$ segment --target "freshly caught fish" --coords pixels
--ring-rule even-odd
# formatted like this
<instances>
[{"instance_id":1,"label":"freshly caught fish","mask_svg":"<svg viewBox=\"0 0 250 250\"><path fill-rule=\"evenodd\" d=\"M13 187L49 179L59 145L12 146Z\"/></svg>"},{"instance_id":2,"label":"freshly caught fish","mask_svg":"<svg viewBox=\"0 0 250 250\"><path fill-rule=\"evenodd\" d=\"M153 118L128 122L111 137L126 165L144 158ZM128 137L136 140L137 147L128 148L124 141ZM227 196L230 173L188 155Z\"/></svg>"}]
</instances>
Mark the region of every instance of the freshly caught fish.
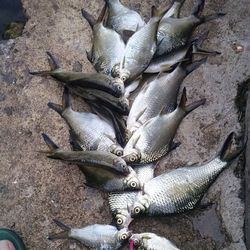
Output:
<instances>
[{"instance_id":1,"label":"freshly caught fish","mask_svg":"<svg viewBox=\"0 0 250 250\"><path fill-rule=\"evenodd\" d=\"M63 106L49 102L48 105L49 107L59 113L62 118L66 121L71 130L71 134L74 135L74 139L76 143L80 146L83 151L93 151L93 150L110 152L120 156L123 154L123 150L119 144L117 143L114 128L107 122L96 115L88 112L77 112L72 110L71 105L71 100L68 89L65 88L63 95Z\"/></svg>"},{"instance_id":2,"label":"freshly caught fish","mask_svg":"<svg viewBox=\"0 0 250 250\"><path fill-rule=\"evenodd\" d=\"M121 158L109 153L101 151L64 151L59 148L46 134L42 134L43 138L50 150L45 152L49 158L58 159L72 163L78 165L81 170L85 175L88 186L101 189L101 190L110 192L112 191L133 190L137 190L141 189L141 185L135 172L130 166L127 166L125 162Z\"/></svg>"},{"instance_id":3,"label":"freshly caught fish","mask_svg":"<svg viewBox=\"0 0 250 250\"><path fill-rule=\"evenodd\" d=\"M58 80L63 82L71 91L78 95L79 90L83 90L86 88L98 89L107 92L116 97L121 97L124 93L124 85L121 79L117 78L113 78L107 75L99 73L86 73L69 71L65 71L61 69L57 60L51 53L47 52L50 59L53 64L54 69L50 71L46 71L30 72L30 74L34 75L47 76L51 76Z\"/></svg>"},{"instance_id":4,"label":"freshly caught fish","mask_svg":"<svg viewBox=\"0 0 250 250\"><path fill-rule=\"evenodd\" d=\"M107 23L106 21L107 26L111 28L120 34L123 38L125 42L128 40L129 36L141 28L145 25L145 23L142 17L137 12L126 7L118 0L105 0L108 6L108 12Z\"/></svg>"},{"instance_id":5,"label":"freshly caught fish","mask_svg":"<svg viewBox=\"0 0 250 250\"><path fill-rule=\"evenodd\" d=\"M202 59L202 60L191 63L187 61L181 63L170 73L161 72L157 75L153 81L148 82L144 85L142 89L136 97L131 107L127 120L127 128L132 134L141 126L150 119L156 116L164 109L166 113L172 112L176 107L177 98L180 86L183 81L187 75L197 68L206 61L206 58Z\"/></svg>"},{"instance_id":6,"label":"freshly caught fish","mask_svg":"<svg viewBox=\"0 0 250 250\"><path fill-rule=\"evenodd\" d=\"M157 39L157 50L155 54L155 57L174 51L186 45L192 35L192 33L197 26L205 22L224 16L223 12L207 16L199 16L204 7L205 0L198 0L197 4L193 10L191 15L189 17L179 18L175 18L171 17L163 18L159 24L158 28Z\"/></svg>"},{"instance_id":7,"label":"freshly caught fish","mask_svg":"<svg viewBox=\"0 0 250 250\"><path fill-rule=\"evenodd\" d=\"M209 187L223 170L230 165L231 162L243 151L244 147L238 149L234 147L235 133L231 133L225 141L218 155L207 163L199 166L179 168L168 173L165 173L154 178L144 185L144 193L140 193L136 198L136 200L131 208L131 216L135 217L141 214L145 214L150 216L159 215L164 215L183 212L194 208L200 200Z\"/></svg>"},{"instance_id":8,"label":"freshly caught fish","mask_svg":"<svg viewBox=\"0 0 250 250\"><path fill-rule=\"evenodd\" d=\"M178 146L172 142L180 123L185 116L193 110L205 103L205 99L202 99L191 104L186 106L187 97L186 99L186 89L184 88L180 103L178 107L172 112L167 114L160 114L153 118L152 118L135 131L124 149L124 154L123 159L128 163L134 164L149 163L156 161L165 155L170 151Z\"/></svg>"},{"instance_id":9,"label":"freshly caught fish","mask_svg":"<svg viewBox=\"0 0 250 250\"><path fill-rule=\"evenodd\" d=\"M122 39L120 35L115 31L111 29L104 26L103 23L103 19L105 12L106 8L104 7L97 21L94 20L93 16L89 14L89 13L82 9L82 13L83 17L87 20L91 27L93 32L93 44L91 52L87 52L87 56L90 61L93 65L97 72L105 74L114 76L114 77L118 76L119 70L119 65L124 55L125 48L125 44Z\"/></svg>"},{"instance_id":10,"label":"freshly caught fish","mask_svg":"<svg viewBox=\"0 0 250 250\"><path fill-rule=\"evenodd\" d=\"M126 45L124 58L121 63L120 75L120 79L124 82L130 82L135 79L146 69L150 62L156 50L156 38L157 30L160 18L158 17L152 17L146 25L144 26L130 37Z\"/></svg>"},{"instance_id":11,"label":"freshly caught fish","mask_svg":"<svg viewBox=\"0 0 250 250\"><path fill-rule=\"evenodd\" d=\"M115 250L120 248L123 244L127 242L132 233L126 229L117 230L117 228L111 225L105 225L97 224L86 226L82 228L72 228L66 225L58 220L54 219L54 221L63 231L59 233L55 234L50 234L48 237L49 240L68 239L74 239L80 241L84 245L89 248L99 250Z\"/></svg>"},{"instance_id":12,"label":"freshly caught fish","mask_svg":"<svg viewBox=\"0 0 250 250\"><path fill-rule=\"evenodd\" d=\"M121 228L128 227L130 223L134 220L130 217L130 207L134 202L135 199L140 191L128 191L126 192L113 192L109 194L108 199L111 212L113 214L117 228ZM152 164L141 165L134 168L135 171L142 186L143 184L154 178L154 171L157 164L154 164L150 163ZM128 220L125 218L131 218Z\"/></svg>"},{"instance_id":13,"label":"freshly caught fish","mask_svg":"<svg viewBox=\"0 0 250 250\"><path fill-rule=\"evenodd\" d=\"M180 250L174 244L165 238L163 237L161 237L153 233L149 233L145 232L147 233L135 234L133 234L130 238L129 240L130 244L130 250L138 249L139 250Z\"/></svg>"}]
</instances>

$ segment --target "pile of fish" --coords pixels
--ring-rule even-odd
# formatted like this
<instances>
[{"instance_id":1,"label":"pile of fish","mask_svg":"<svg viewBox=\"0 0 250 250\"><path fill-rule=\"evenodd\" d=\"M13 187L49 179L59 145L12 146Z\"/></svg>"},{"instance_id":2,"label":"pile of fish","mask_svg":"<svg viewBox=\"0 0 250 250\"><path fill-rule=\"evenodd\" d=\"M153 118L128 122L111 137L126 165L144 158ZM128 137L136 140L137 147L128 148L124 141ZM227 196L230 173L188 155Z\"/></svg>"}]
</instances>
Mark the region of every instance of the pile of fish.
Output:
<instances>
[{"instance_id":1,"label":"pile of fish","mask_svg":"<svg viewBox=\"0 0 250 250\"><path fill-rule=\"evenodd\" d=\"M64 91L61 105L50 102L48 106L55 111L65 120L69 127L71 151L62 149L44 133L43 138L49 149L43 152L50 158L62 160L77 165L86 177L86 185L109 193L109 205L114 218L114 225L90 225L80 229L71 228L57 220L53 221L63 230L59 233L49 235L50 240L66 238L76 239L89 248L100 249L118 249L127 242L130 241L130 249L179 249L168 240L152 233L133 234L129 229L130 223L139 216L151 216L181 213L194 208L199 202L206 191L218 176L242 151L244 147L236 147L235 134L231 133L226 139L221 149L215 157L205 164L178 168L170 172L154 177L154 171L158 161L181 144L173 140L181 121L191 112L205 103L206 99L201 99L187 105L187 91L184 86L177 104L179 89L185 77L206 62L207 56L214 56L220 53L200 48L207 35L208 31L193 37L193 32L197 26L223 16L223 12L207 16L202 15L205 0L198 0L189 16L180 18L180 10L185 0L177 0L165 8L152 7L150 20L146 23L137 12L126 7L118 0L105 0L105 4L97 20L84 9L82 14L89 24L93 33L93 43L91 51L87 52L87 56L97 73L76 72L63 70L55 56L47 52L52 70L29 72L34 75L50 76L62 83L64 87ZM77 112L72 109L71 94L81 96L90 106L93 112Z\"/></svg>"}]
</instances>

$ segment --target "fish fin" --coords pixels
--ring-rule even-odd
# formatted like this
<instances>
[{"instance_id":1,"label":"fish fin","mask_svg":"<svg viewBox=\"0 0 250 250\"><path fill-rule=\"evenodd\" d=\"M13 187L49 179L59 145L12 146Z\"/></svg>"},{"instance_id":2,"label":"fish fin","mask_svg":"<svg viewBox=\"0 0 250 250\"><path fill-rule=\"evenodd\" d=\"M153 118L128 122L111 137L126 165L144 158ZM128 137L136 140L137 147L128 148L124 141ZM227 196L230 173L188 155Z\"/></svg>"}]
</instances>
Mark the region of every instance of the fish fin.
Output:
<instances>
[{"instance_id":1,"label":"fish fin","mask_svg":"<svg viewBox=\"0 0 250 250\"><path fill-rule=\"evenodd\" d=\"M184 87L181 98L179 105L179 109L180 108L187 114L189 113L200 106L204 104L205 104L206 100L207 99L202 99L198 101L196 101L186 106L187 99L186 94L186 88Z\"/></svg>"},{"instance_id":2,"label":"fish fin","mask_svg":"<svg viewBox=\"0 0 250 250\"><path fill-rule=\"evenodd\" d=\"M193 15L198 18L200 18L200 16L204 8L205 2L205 0L198 0L191 13Z\"/></svg>"},{"instance_id":3,"label":"fish fin","mask_svg":"<svg viewBox=\"0 0 250 250\"><path fill-rule=\"evenodd\" d=\"M105 4L101 11L97 20L97 23L101 23L102 22L103 23L105 16L107 8L107 3L105 3Z\"/></svg>"},{"instance_id":4,"label":"fish fin","mask_svg":"<svg viewBox=\"0 0 250 250\"><path fill-rule=\"evenodd\" d=\"M212 20L214 20L225 16L227 14L225 13L216 13L214 14L213 14L201 17L200 20L200 24L211 21Z\"/></svg>"},{"instance_id":5,"label":"fish fin","mask_svg":"<svg viewBox=\"0 0 250 250\"><path fill-rule=\"evenodd\" d=\"M218 155L221 160L223 161L230 162L234 160L236 158L245 150L247 142L247 138L243 146L237 149L234 148L234 140L236 136L237 135L233 132L229 134L222 147Z\"/></svg>"},{"instance_id":6,"label":"fish fin","mask_svg":"<svg viewBox=\"0 0 250 250\"><path fill-rule=\"evenodd\" d=\"M220 55L222 53L217 51L212 51L200 48L194 45L193 54L203 55L212 56Z\"/></svg>"},{"instance_id":7,"label":"fish fin","mask_svg":"<svg viewBox=\"0 0 250 250\"><path fill-rule=\"evenodd\" d=\"M142 115L143 115L147 108L146 106L140 113L139 111L139 113L135 119L137 122L139 120Z\"/></svg>"},{"instance_id":8,"label":"fish fin","mask_svg":"<svg viewBox=\"0 0 250 250\"><path fill-rule=\"evenodd\" d=\"M62 229L63 229L63 231L55 234L49 234L48 238L49 240L53 240L62 239L69 238L69 233L71 229L71 228L60 221L56 219L53 219L53 220L56 224L58 226Z\"/></svg>"},{"instance_id":9,"label":"fish fin","mask_svg":"<svg viewBox=\"0 0 250 250\"><path fill-rule=\"evenodd\" d=\"M198 68L207 61L207 57L205 57L201 59L193 62L187 65L186 66L185 68L187 76L189 74Z\"/></svg>"},{"instance_id":10,"label":"fish fin","mask_svg":"<svg viewBox=\"0 0 250 250\"><path fill-rule=\"evenodd\" d=\"M84 50L86 51L86 55L89 62L92 63L93 63L92 56L92 51L90 51Z\"/></svg>"},{"instance_id":11,"label":"fish fin","mask_svg":"<svg viewBox=\"0 0 250 250\"><path fill-rule=\"evenodd\" d=\"M72 129L70 129L69 132L69 142L73 151L84 151L83 149L77 141L78 141L78 139L76 135Z\"/></svg>"},{"instance_id":12,"label":"fish fin","mask_svg":"<svg viewBox=\"0 0 250 250\"><path fill-rule=\"evenodd\" d=\"M124 97L128 98L130 95L132 93L137 89L140 84L140 83L142 76L140 76L125 88L125 92Z\"/></svg>"},{"instance_id":13,"label":"fish fin","mask_svg":"<svg viewBox=\"0 0 250 250\"><path fill-rule=\"evenodd\" d=\"M122 33L122 38L125 43L127 43L127 42L129 39L135 32L131 30L123 30Z\"/></svg>"},{"instance_id":14,"label":"fish fin","mask_svg":"<svg viewBox=\"0 0 250 250\"><path fill-rule=\"evenodd\" d=\"M71 97L71 96L68 88L66 87L64 87L64 93L63 91L62 101L64 110L67 109L71 108L71 102L72 104Z\"/></svg>"},{"instance_id":15,"label":"fish fin","mask_svg":"<svg viewBox=\"0 0 250 250\"><path fill-rule=\"evenodd\" d=\"M58 152L59 148L45 133L42 133L42 136L45 142L49 149L50 150L44 151L39 151L40 153L44 153L46 154L48 158L57 159L58 159L57 154L56 156L56 152Z\"/></svg>"},{"instance_id":16,"label":"fish fin","mask_svg":"<svg viewBox=\"0 0 250 250\"><path fill-rule=\"evenodd\" d=\"M48 105L48 107L55 111L59 114L62 115L62 114L64 110L62 105L57 104L50 102L46 105Z\"/></svg>"},{"instance_id":17,"label":"fish fin","mask_svg":"<svg viewBox=\"0 0 250 250\"><path fill-rule=\"evenodd\" d=\"M181 144L182 143L178 141L176 142L173 141L170 146L169 152L174 150L180 146Z\"/></svg>"},{"instance_id":18,"label":"fish fin","mask_svg":"<svg viewBox=\"0 0 250 250\"><path fill-rule=\"evenodd\" d=\"M169 71L173 70L174 66L178 64L179 64L179 60L176 64L165 64L160 66L160 71L158 75L157 76L158 79L162 74L163 73L169 72Z\"/></svg>"},{"instance_id":19,"label":"fish fin","mask_svg":"<svg viewBox=\"0 0 250 250\"><path fill-rule=\"evenodd\" d=\"M93 16L94 15L92 15L83 9L81 9L81 12L84 19L86 19L87 23L88 22L92 29L93 29L94 26L97 22Z\"/></svg>"}]
</instances>

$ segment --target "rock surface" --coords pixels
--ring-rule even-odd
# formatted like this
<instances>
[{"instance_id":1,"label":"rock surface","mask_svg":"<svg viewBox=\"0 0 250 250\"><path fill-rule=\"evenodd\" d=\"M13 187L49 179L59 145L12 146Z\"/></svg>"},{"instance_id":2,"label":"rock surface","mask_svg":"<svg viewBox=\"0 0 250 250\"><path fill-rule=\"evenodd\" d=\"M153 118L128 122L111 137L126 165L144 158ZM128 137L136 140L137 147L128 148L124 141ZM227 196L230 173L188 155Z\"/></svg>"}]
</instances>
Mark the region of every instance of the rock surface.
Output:
<instances>
[{"instance_id":1,"label":"rock surface","mask_svg":"<svg viewBox=\"0 0 250 250\"><path fill-rule=\"evenodd\" d=\"M80 9L84 8L97 16L103 4L101 0L89 1L43 0L22 0L28 18L23 35L15 40L4 41L0 42L0 80L1 84L0 97L0 150L1 154L0 177L0 225L12 228L20 233L29 249L86 249L73 241L63 241L51 242L46 239L48 233L59 229L51 222L54 217L76 227L97 223L106 224L112 222L105 195L83 185L84 177L77 168L55 160L48 159L36 151L47 148L41 138L42 131L48 133L57 143L65 148L69 147L67 126L58 115L46 106L49 101L61 103L62 86L50 78L33 77L28 74L28 70L44 70L49 68L45 52L50 50L60 59L65 70L82 66L83 72L94 71L88 62L85 53L91 46L91 31L88 25L81 17ZM193 101L202 97L207 99L206 104L188 116L182 123L178 132L177 139L182 142L181 146L159 163L158 173L185 165L207 160L214 156L229 132L234 131L242 133L234 100L237 93L237 85L250 78L249 60L250 56L250 36L248 32L250 8L248 0L237 1L229 0L207 1L204 13L209 14L218 11L228 13L224 18L204 25L200 29L210 29L209 38L205 44L208 48L220 51L223 55L208 59L207 63L187 77L183 85L187 87L188 101ZM244 204L242 200L242 165L236 161L231 167L223 172L209 190L205 198L214 204L206 209L198 208L188 213L164 218L145 218L136 220L130 227L136 232L150 231L166 237L175 243L181 249L187 250L226 249L245 249L243 228ZM127 0L123 2L141 12L148 19L151 5L167 4L163 1ZM186 0L184 14L193 7L194 1ZM74 105L80 109L84 108L77 98Z\"/></svg>"}]
</instances>

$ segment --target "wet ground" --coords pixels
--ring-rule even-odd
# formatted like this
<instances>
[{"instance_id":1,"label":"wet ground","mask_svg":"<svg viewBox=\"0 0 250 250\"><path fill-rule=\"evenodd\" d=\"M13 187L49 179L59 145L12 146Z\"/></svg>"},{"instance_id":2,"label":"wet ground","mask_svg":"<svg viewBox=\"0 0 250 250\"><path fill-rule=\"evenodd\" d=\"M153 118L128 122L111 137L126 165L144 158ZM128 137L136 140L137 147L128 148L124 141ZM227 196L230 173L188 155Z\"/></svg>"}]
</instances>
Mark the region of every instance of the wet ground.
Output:
<instances>
[{"instance_id":1,"label":"wet ground","mask_svg":"<svg viewBox=\"0 0 250 250\"><path fill-rule=\"evenodd\" d=\"M0 226L10 227L19 232L22 236L29 249L85 249L73 241L63 241L51 242L46 239L48 233L57 230L51 219L57 218L75 227L96 223L105 224L110 223L111 219L105 194L87 187L83 185L84 177L78 169L58 161L48 159L36 151L46 148L41 137L42 132L48 133L62 147L69 148L67 127L60 117L46 106L49 101L61 103L62 86L51 79L29 76L28 69L49 69L45 51L51 51L59 57L65 69L80 68L85 72L93 70L86 57L85 50L91 48L91 31L87 23L81 19L81 7L93 13L100 11L103 1L29 0L22 0L28 18L23 35L15 40L1 41L0 46L0 150L1 154L0 177ZM223 52L221 56L208 59L207 63L187 77L182 86L187 86L187 95L190 102L204 97L208 100L205 105L192 113L182 122L176 138L182 142L181 146L160 162L157 173L183 166L205 161L214 156L227 135L232 131L243 134L235 101L238 84L245 82L250 78L249 60L250 36L248 31L250 6L248 0L237 2L232 0L214 1L207 1L204 13L209 14L219 11L227 13L224 18L202 26L200 30L208 29L210 32L205 47ZM151 231L166 237L172 241L181 249L210 249L245 249L243 228L244 218L243 166L242 161L238 160L222 173L209 190L204 200L213 204L207 207L200 207L190 212L172 217L143 218L137 220L130 226L135 232ZM161 4L165 5L166 1L135 1L122 1L140 12L148 19L150 12L149 6ZM192 8L194 1L186 0L185 13ZM84 108L77 99L73 107Z\"/></svg>"}]
</instances>

